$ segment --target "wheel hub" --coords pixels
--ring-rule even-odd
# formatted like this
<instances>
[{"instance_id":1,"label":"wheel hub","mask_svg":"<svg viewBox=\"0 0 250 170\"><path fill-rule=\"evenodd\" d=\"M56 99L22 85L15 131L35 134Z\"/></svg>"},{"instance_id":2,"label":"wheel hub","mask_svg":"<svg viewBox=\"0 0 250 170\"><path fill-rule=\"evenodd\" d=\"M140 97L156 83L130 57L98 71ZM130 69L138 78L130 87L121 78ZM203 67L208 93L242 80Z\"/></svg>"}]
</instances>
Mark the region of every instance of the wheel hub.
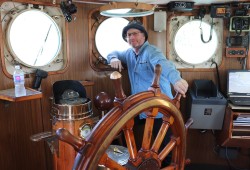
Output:
<instances>
[{"instance_id":1,"label":"wheel hub","mask_svg":"<svg viewBox=\"0 0 250 170\"><path fill-rule=\"evenodd\" d=\"M160 167L158 163L155 159L148 159L144 161L138 168L138 170L160 170Z\"/></svg>"}]
</instances>

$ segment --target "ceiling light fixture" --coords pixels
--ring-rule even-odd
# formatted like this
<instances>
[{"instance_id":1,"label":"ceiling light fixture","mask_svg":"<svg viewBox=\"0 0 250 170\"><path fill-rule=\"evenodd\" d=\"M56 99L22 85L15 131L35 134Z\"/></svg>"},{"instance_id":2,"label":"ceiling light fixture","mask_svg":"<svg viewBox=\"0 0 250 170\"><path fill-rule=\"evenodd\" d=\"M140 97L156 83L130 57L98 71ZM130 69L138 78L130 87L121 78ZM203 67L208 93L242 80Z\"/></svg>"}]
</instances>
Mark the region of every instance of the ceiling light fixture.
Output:
<instances>
[{"instance_id":1,"label":"ceiling light fixture","mask_svg":"<svg viewBox=\"0 0 250 170\"><path fill-rule=\"evenodd\" d=\"M111 2L108 4L100 7L100 14L104 16L111 17L140 17L150 15L154 13L154 9L156 8L156 5L154 5L142 3L134 2L136 3L130 2Z\"/></svg>"}]
</instances>

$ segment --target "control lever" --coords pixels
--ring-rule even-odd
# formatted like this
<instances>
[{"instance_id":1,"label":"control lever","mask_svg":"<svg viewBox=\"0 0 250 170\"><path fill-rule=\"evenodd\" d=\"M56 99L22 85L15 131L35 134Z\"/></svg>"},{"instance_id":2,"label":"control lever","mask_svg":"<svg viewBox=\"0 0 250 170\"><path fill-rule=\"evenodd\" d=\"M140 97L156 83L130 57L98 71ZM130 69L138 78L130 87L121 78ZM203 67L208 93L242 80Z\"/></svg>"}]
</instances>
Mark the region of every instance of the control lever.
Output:
<instances>
[{"instance_id":1,"label":"control lever","mask_svg":"<svg viewBox=\"0 0 250 170\"><path fill-rule=\"evenodd\" d=\"M58 147L59 143L58 145L59 142L57 138L56 133L53 131L54 132L50 131L46 131L48 132L44 132L32 135L31 137L30 135L30 140L35 141L33 142L38 142L44 140L46 141L51 151L51 153L57 153L55 154L59 155L59 150L58 152L59 145Z\"/></svg>"},{"instance_id":2,"label":"control lever","mask_svg":"<svg viewBox=\"0 0 250 170\"><path fill-rule=\"evenodd\" d=\"M32 135L30 138L31 140L36 142L40 141L44 139L50 138L56 135L54 134L56 133L54 133L50 131L46 132L44 132Z\"/></svg>"}]
</instances>

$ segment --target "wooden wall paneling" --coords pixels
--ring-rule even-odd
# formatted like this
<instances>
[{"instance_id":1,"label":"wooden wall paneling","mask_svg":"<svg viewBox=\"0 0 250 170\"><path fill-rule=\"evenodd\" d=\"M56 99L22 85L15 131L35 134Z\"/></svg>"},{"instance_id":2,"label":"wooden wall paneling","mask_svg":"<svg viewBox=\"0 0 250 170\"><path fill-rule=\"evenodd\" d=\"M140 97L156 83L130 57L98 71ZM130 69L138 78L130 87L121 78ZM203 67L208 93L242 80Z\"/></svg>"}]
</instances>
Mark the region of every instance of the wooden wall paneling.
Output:
<instances>
[{"instance_id":1,"label":"wooden wall paneling","mask_svg":"<svg viewBox=\"0 0 250 170\"><path fill-rule=\"evenodd\" d=\"M1 131L0 138L0 147L1 151L0 156L0 169L11 170L18 169L22 170L29 169L36 169L38 165L41 169L46 169L46 156L44 152L44 147L43 143L34 144L30 139L30 136L42 130L42 120L40 108L41 108L41 103L39 99L35 100L19 102L11 102L7 106L1 103L4 101L1 101L0 127Z\"/></svg>"},{"instance_id":2,"label":"wooden wall paneling","mask_svg":"<svg viewBox=\"0 0 250 170\"><path fill-rule=\"evenodd\" d=\"M147 18L147 27L148 37L149 35L148 40L150 44L153 44L159 48L166 56L167 58L166 47L166 38L163 39L162 37L166 37L167 35L166 36L166 31L158 32L154 31L154 20L153 16L151 17L152 16L148 17Z\"/></svg>"},{"instance_id":3,"label":"wooden wall paneling","mask_svg":"<svg viewBox=\"0 0 250 170\"><path fill-rule=\"evenodd\" d=\"M52 129L52 123L51 110L52 102L51 97L53 97L53 92L52 87L51 80L50 76L42 80L41 87L41 91L43 94L43 96L41 100L42 102L41 113L42 111L43 129L43 130L37 133L39 133L49 131L53 130ZM47 168L48 170L52 170L53 164L53 154L52 154L48 144L46 141L43 141L45 149L44 150L44 151L46 155L46 160Z\"/></svg>"}]
</instances>

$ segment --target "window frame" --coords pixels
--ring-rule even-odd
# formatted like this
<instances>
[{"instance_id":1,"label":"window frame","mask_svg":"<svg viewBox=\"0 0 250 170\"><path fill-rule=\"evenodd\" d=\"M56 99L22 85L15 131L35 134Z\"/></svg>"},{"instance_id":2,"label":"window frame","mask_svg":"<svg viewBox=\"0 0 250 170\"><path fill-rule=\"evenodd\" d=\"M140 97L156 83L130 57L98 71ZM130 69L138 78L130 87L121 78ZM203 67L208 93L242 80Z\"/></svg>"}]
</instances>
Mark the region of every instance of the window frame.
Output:
<instances>
[{"instance_id":1,"label":"window frame","mask_svg":"<svg viewBox=\"0 0 250 170\"><path fill-rule=\"evenodd\" d=\"M204 62L200 64L190 64L179 61L176 60L181 57L176 56L174 47L174 43L173 43L175 35L173 32L171 25L171 21L179 17L187 17L191 19L189 20L194 20L196 15L192 13L182 14L176 12L176 13L168 15L167 21L168 25L168 32L166 40L167 40L166 49L167 47L167 55L169 60L173 62L176 66L177 69L181 71L209 71L217 67L216 66L216 65L211 62L211 60ZM222 26L221 30L219 30L223 32L217 32L218 40L218 46L216 50L214 51L219 51L220 58L215 60L216 64L219 59L220 63L218 63L218 67L219 66L223 65L224 61L224 57L223 44L224 39L223 34L224 21L220 18L215 18L214 17L213 22L214 23L220 22ZM202 21L208 22L209 20L211 23L211 19L210 15L206 15L203 19ZM188 22L185 22L180 25L183 25ZM208 58L212 60L213 57Z\"/></svg>"},{"instance_id":2,"label":"window frame","mask_svg":"<svg viewBox=\"0 0 250 170\"><path fill-rule=\"evenodd\" d=\"M98 27L103 21L109 18L110 17L102 16L100 13L100 8L95 8L90 11L88 17L88 24L89 48L89 63L92 69L98 72L103 71L114 71L115 69L110 67L106 61L107 60L103 57L101 55L98 51L96 46L95 39L95 34ZM144 25L146 25L146 18L144 17L140 17L132 18L134 17L130 17L128 18L124 18L130 21L136 19L136 20L140 20L143 24Z\"/></svg>"},{"instance_id":3,"label":"window frame","mask_svg":"<svg viewBox=\"0 0 250 170\"><path fill-rule=\"evenodd\" d=\"M1 6L6 5L8 9L8 3L13 3L14 7L15 7L14 12L21 12L26 10L29 8L35 8L33 9L42 8L43 13L44 12L52 18L59 28L61 35L61 48L58 55L48 64L44 66L29 66L18 61L21 59L16 60L16 56L13 55L8 47L7 40L8 23L12 22L12 19L10 18L11 14L7 14L14 8L10 8L5 14L1 12L2 24L0 28L0 35L2 40L1 47L1 61L2 69L4 73L7 77L11 78L14 71L14 66L17 64L21 65L22 68L26 75L26 78L30 74L34 74L38 68L48 72L49 75L54 74L59 74L64 72L67 70L69 62L68 47L68 25L65 21L64 17L58 5L50 3L44 3L38 2L30 3L13 2L7 1L1 3L0 2Z\"/></svg>"}]
</instances>

